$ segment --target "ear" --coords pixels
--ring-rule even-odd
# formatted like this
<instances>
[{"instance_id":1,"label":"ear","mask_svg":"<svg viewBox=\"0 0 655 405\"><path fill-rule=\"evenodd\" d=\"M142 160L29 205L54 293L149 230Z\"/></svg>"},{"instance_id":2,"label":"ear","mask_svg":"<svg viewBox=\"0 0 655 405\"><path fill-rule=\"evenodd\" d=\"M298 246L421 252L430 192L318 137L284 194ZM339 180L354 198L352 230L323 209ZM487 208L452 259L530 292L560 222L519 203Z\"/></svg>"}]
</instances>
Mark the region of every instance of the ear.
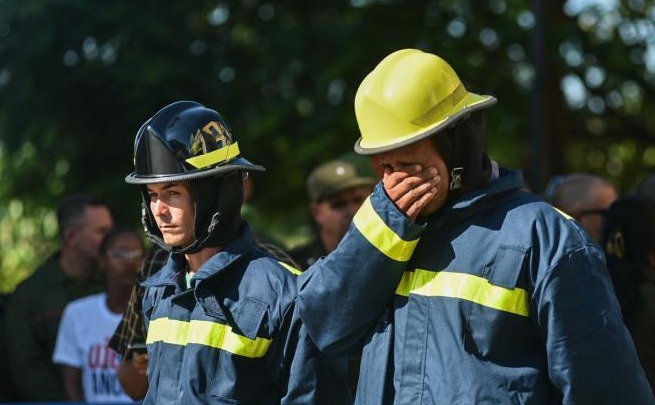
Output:
<instances>
[{"instance_id":1,"label":"ear","mask_svg":"<svg viewBox=\"0 0 655 405\"><path fill-rule=\"evenodd\" d=\"M64 230L63 235L63 244L65 245L70 244L73 239L74 239L77 233L77 229L73 226L70 226Z\"/></svg>"}]
</instances>

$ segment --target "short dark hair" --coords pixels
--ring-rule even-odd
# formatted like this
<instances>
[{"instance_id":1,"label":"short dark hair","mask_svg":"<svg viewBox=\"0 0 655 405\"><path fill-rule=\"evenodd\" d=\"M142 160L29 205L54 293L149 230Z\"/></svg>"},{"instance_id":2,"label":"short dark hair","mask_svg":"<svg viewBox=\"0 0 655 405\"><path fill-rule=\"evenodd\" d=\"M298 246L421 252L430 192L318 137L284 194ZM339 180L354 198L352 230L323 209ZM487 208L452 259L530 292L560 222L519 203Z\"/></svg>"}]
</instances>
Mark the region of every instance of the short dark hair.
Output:
<instances>
[{"instance_id":1,"label":"short dark hair","mask_svg":"<svg viewBox=\"0 0 655 405\"><path fill-rule=\"evenodd\" d=\"M62 199L57 208L57 212L56 212L59 230L59 235L62 240L65 230L74 225L80 218L84 216L87 207L105 207L109 210L113 219L114 216L113 212L107 202L104 200L91 194L81 193L70 195Z\"/></svg>"}]
</instances>

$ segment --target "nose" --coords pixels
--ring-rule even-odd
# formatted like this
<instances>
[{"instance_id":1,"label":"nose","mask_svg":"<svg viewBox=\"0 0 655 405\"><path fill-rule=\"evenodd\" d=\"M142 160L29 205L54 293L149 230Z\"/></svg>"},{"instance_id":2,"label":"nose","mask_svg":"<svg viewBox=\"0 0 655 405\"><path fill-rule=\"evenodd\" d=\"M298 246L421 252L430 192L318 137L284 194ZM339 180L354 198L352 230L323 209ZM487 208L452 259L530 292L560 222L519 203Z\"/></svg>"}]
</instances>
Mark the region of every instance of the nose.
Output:
<instances>
[{"instance_id":1,"label":"nose","mask_svg":"<svg viewBox=\"0 0 655 405\"><path fill-rule=\"evenodd\" d=\"M165 215L168 211L168 206L161 199L157 199L157 200L151 202L151 204L150 204L153 215L157 216L161 216Z\"/></svg>"}]
</instances>

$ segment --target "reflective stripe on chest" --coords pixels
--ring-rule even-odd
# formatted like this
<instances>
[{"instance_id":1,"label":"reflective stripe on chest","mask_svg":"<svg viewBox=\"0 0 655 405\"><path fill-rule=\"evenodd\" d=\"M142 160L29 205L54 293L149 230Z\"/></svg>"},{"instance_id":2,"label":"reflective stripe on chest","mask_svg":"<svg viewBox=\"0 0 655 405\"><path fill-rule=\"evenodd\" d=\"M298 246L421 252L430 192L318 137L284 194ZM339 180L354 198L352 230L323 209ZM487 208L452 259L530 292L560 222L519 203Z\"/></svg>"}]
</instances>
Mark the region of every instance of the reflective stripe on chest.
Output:
<instances>
[{"instance_id":1,"label":"reflective stripe on chest","mask_svg":"<svg viewBox=\"0 0 655 405\"><path fill-rule=\"evenodd\" d=\"M197 344L223 350L238 355L251 358L259 358L264 356L273 340L262 338L250 339L234 332L230 326L207 321L193 320L189 322L163 318L159 318L150 321L146 343L150 344L158 342L184 346L191 344Z\"/></svg>"},{"instance_id":2,"label":"reflective stripe on chest","mask_svg":"<svg viewBox=\"0 0 655 405\"><path fill-rule=\"evenodd\" d=\"M522 316L529 317L529 309L528 294L526 290L519 288L510 289L490 284L488 280L474 275L462 273L442 271L437 272L419 269L414 271L405 272L396 290L396 294L407 297L411 294L432 297L447 297L465 300L487 307Z\"/></svg>"}]
</instances>

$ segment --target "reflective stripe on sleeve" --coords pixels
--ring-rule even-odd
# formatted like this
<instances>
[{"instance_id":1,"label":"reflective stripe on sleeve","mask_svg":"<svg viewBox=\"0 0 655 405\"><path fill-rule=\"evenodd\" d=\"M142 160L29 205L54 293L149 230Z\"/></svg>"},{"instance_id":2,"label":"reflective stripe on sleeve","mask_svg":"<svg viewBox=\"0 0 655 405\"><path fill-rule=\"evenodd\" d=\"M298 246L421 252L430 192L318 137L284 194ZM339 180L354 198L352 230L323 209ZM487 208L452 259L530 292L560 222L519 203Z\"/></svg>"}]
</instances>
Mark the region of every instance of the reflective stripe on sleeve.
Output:
<instances>
[{"instance_id":1,"label":"reflective stripe on sleeve","mask_svg":"<svg viewBox=\"0 0 655 405\"><path fill-rule=\"evenodd\" d=\"M445 297L456 298L473 302L483 306L522 316L529 316L528 294L526 290L518 288L510 289L490 284L486 279L469 274L443 271L437 272L418 269L412 272L405 272L396 290L396 295L407 296L413 294L432 297Z\"/></svg>"},{"instance_id":2,"label":"reflective stripe on sleeve","mask_svg":"<svg viewBox=\"0 0 655 405\"><path fill-rule=\"evenodd\" d=\"M302 272L299 270L288 264L284 262L279 261L277 262L290 272L296 275L300 275Z\"/></svg>"},{"instance_id":3,"label":"reflective stripe on sleeve","mask_svg":"<svg viewBox=\"0 0 655 405\"><path fill-rule=\"evenodd\" d=\"M573 220L574 218L569 215L565 212L555 207L553 207L556 211L567 219L569 220Z\"/></svg>"},{"instance_id":4,"label":"reflective stripe on sleeve","mask_svg":"<svg viewBox=\"0 0 655 405\"><path fill-rule=\"evenodd\" d=\"M253 340L235 333L230 326L207 321L193 320L189 322L169 319L170 318L159 318L150 321L146 343L164 342L170 344L185 346L189 344L197 344L220 349L238 355L251 358L259 358L265 355L270 345L272 340L258 337Z\"/></svg>"},{"instance_id":5,"label":"reflective stripe on sleeve","mask_svg":"<svg viewBox=\"0 0 655 405\"><path fill-rule=\"evenodd\" d=\"M385 223L375 211L372 205L370 196L360 208L353 219L353 223L362 235L374 246L381 252L390 258L397 261L404 262L409 260L419 239L409 241L405 241L390 228Z\"/></svg>"},{"instance_id":6,"label":"reflective stripe on sleeve","mask_svg":"<svg viewBox=\"0 0 655 405\"><path fill-rule=\"evenodd\" d=\"M186 159L186 162L197 168L201 168L226 161L232 159L240 154L238 143L235 142L231 144L210 152L201 155Z\"/></svg>"}]
</instances>

